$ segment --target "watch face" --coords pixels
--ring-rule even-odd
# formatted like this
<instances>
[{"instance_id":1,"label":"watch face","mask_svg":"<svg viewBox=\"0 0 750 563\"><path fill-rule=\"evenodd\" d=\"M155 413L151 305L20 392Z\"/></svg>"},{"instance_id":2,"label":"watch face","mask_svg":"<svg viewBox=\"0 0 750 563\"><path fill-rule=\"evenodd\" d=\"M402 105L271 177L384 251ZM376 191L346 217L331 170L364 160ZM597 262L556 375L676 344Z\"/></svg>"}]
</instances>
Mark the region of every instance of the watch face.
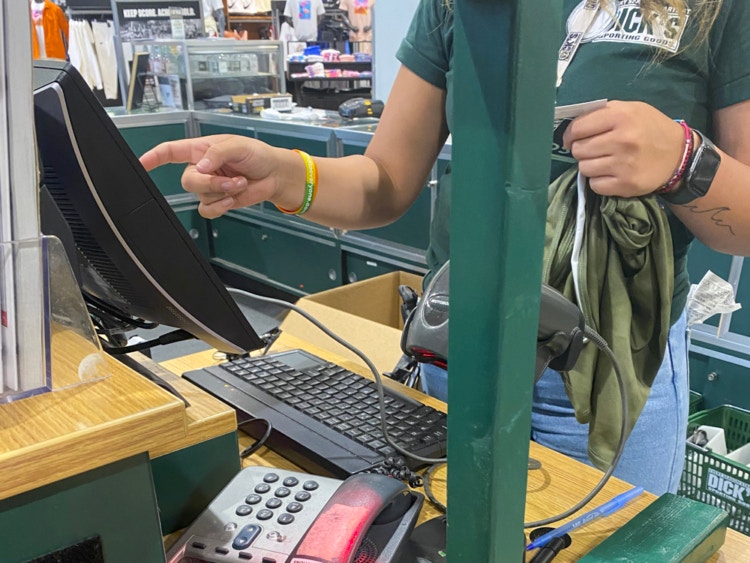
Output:
<instances>
[{"instance_id":1,"label":"watch face","mask_svg":"<svg viewBox=\"0 0 750 563\"><path fill-rule=\"evenodd\" d=\"M720 164L720 156L712 144L703 137L701 146L699 147L689 171L686 183L688 188L695 197L702 197L707 193L714 178Z\"/></svg>"},{"instance_id":2,"label":"watch face","mask_svg":"<svg viewBox=\"0 0 750 563\"><path fill-rule=\"evenodd\" d=\"M708 191L712 183L721 161L720 155L712 143L700 133L696 131L701 140L701 144L695 152L689 169L686 174L683 185L671 192L661 195L662 199L673 204L685 204L705 195Z\"/></svg>"}]
</instances>

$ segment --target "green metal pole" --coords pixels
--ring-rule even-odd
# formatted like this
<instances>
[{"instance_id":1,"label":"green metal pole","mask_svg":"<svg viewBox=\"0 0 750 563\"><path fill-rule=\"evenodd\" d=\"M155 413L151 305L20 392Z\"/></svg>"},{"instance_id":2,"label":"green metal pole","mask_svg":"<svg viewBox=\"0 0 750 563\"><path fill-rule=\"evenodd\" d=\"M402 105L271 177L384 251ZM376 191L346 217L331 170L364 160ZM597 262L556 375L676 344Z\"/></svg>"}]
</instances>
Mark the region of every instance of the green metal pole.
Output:
<instances>
[{"instance_id":1,"label":"green metal pole","mask_svg":"<svg viewBox=\"0 0 750 563\"><path fill-rule=\"evenodd\" d=\"M561 35L562 3L537 0L456 0L454 126L452 152L454 174L451 227L451 301L449 406L448 557L451 563L522 561L524 516L533 378L553 115L556 53Z\"/></svg>"}]
</instances>

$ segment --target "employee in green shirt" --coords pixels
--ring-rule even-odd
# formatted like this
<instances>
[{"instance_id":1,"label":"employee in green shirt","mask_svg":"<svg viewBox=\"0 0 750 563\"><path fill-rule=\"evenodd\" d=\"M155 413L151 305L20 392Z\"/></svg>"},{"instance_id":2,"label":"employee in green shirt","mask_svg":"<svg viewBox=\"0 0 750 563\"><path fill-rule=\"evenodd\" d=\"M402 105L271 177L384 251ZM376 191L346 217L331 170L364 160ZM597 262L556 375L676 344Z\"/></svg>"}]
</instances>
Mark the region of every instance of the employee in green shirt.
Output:
<instances>
[{"instance_id":1,"label":"employee in green shirt","mask_svg":"<svg viewBox=\"0 0 750 563\"><path fill-rule=\"evenodd\" d=\"M575 119L552 156L552 180L575 164L595 194L628 198L658 195L669 221L673 246L674 278L669 337L662 364L615 474L656 494L676 490L683 462L688 398L687 349L683 310L688 288L686 253L694 236L717 251L738 255L750 254L750 33L750 3L743 0L563 0L565 22L559 38L569 56L559 62L557 103L562 105L603 98L610 101L602 108ZM450 0L421 0L397 58L402 62L383 115L365 154L335 159L314 158L243 137L222 135L165 143L144 154L141 160L148 170L169 162L189 163L182 180L186 190L199 194L201 215L211 219L231 210L269 200L286 212L302 214L312 221L346 230L382 226L399 218L417 197L452 127L454 78L453 11ZM543 444L589 462L588 425L578 422L559 373L547 373L536 387L531 436ZM448 224L451 184L449 175L441 180L427 261L433 272L450 257ZM427 391L446 399L447 374L428 369L423 376ZM471 186L454 186L470 197ZM600 467L606 459L592 459ZM581 42L572 39L580 32Z\"/></svg>"}]
</instances>

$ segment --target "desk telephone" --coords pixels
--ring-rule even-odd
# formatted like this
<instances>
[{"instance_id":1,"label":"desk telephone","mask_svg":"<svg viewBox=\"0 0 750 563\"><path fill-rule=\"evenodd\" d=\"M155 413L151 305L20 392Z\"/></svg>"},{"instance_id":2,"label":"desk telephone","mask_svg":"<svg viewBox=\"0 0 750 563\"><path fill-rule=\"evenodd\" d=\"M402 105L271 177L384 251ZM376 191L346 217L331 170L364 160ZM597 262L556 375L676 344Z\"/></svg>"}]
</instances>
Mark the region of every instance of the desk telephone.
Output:
<instances>
[{"instance_id":1,"label":"desk telephone","mask_svg":"<svg viewBox=\"0 0 750 563\"><path fill-rule=\"evenodd\" d=\"M355 474L344 481L292 471L256 466L241 470L184 533L167 554L168 563L230 562L277 563L388 563L397 559L413 529L424 500L421 494L409 490L398 480L380 474Z\"/></svg>"}]
</instances>

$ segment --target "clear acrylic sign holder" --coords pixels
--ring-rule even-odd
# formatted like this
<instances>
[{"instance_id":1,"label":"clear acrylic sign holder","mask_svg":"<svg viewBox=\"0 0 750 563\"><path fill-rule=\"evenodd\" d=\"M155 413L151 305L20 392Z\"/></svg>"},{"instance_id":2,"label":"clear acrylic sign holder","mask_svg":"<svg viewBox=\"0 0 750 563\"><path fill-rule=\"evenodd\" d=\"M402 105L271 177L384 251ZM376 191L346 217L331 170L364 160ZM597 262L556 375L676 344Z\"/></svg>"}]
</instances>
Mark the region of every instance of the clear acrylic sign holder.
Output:
<instances>
[{"instance_id":1,"label":"clear acrylic sign holder","mask_svg":"<svg viewBox=\"0 0 750 563\"><path fill-rule=\"evenodd\" d=\"M66 252L60 240L51 236L42 236L37 239L0 243L2 289L0 295L2 303L1 331L2 381L0 392L0 403L5 403L98 380L108 376L107 361L81 293L79 284L70 266Z\"/></svg>"}]
</instances>

